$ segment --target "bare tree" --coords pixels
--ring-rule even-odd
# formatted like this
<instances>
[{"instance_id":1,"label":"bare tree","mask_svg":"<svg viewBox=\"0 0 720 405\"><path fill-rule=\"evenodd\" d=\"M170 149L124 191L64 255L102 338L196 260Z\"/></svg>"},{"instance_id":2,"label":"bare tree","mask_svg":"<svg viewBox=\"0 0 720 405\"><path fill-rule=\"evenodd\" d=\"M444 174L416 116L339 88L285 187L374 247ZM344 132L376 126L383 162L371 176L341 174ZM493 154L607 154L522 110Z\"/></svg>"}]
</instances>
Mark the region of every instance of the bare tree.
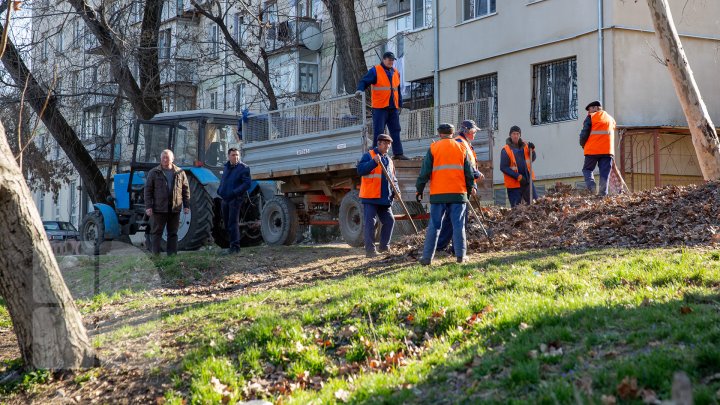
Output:
<instances>
[{"instance_id":1,"label":"bare tree","mask_svg":"<svg viewBox=\"0 0 720 405\"><path fill-rule=\"evenodd\" d=\"M647 0L651 13L655 31L664 55L664 63L668 68L679 100L689 125L693 143L703 175L705 180L715 180L720 179L720 145L716 131L701 95L675 26L667 0Z\"/></svg>"},{"instance_id":2,"label":"bare tree","mask_svg":"<svg viewBox=\"0 0 720 405\"><path fill-rule=\"evenodd\" d=\"M341 67L344 73L344 84L346 89L354 89L367 70L363 48L360 37L356 15L354 0L321 0L327 9L331 19L335 36L336 48L340 58Z\"/></svg>"},{"instance_id":3,"label":"bare tree","mask_svg":"<svg viewBox=\"0 0 720 405\"><path fill-rule=\"evenodd\" d=\"M0 123L0 233L13 236L0 238L0 293L7 305L25 366L29 368L60 369L72 369L95 366L98 362L79 313L63 280L25 181L12 155L6 138L4 129Z\"/></svg>"}]
</instances>

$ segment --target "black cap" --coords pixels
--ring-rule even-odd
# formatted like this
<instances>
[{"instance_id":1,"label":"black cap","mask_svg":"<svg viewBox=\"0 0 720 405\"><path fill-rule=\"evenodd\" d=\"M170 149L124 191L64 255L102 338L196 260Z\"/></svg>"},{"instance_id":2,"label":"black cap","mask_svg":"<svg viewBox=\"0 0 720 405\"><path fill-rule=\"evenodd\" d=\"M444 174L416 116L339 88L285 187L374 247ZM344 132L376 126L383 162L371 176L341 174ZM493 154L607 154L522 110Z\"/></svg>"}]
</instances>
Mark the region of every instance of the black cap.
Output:
<instances>
[{"instance_id":1,"label":"black cap","mask_svg":"<svg viewBox=\"0 0 720 405\"><path fill-rule=\"evenodd\" d=\"M378 143L380 141L387 141L391 143L392 143L392 139L389 135L385 134L380 134L377 139Z\"/></svg>"},{"instance_id":2,"label":"black cap","mask_svg":"<svg viewBox=\"0 0 720 405\"><path fill-rule=\"evenodd\" d=\"M479 126L478 128L474 120L465 120L461 123L461 127L464 129L468 130L473 129L480 130Z\"/></svg>"},{"instance_id":3,"label":"black cap","mask_svg":"<svg viewBox=\"0 0 720 405\"><path fill-rule=\"evenodd\" d=\"M455 128L452 124L446 123L442 123L438 126L437 130L439 134L450 134L454 133Z\"/></svg>"},{"instance_id":4,"label":"black cap","mask_svg":"<svg viewBox=\"0 0 720 405\"><path fill-rule=\"evenodd\" d=\"M396 58L393 52L388 51L383 54L382 59L388 59L396 60Z\"/></svg>"},{"instance_id":5,"label":"black cap","mask_svg":"<svg viewBox=\"0 0 720 405\"><path fill-rule=\"evenodd\" d=\"M509 132L510 134L514 132L522 133L521 128L518 126L515 125L511 127Z\"/></svg>"},{"instance_id":6,"label":"black cap","mask_svg":"<svg viewBox=\"0 0 720 405\"><path fill-rule=\"evenodd\" d=\"M596 100L590 103L586 106L585 110L588 111L590 107L602 107L601 102Z\"/></svg>"}]
</instances>

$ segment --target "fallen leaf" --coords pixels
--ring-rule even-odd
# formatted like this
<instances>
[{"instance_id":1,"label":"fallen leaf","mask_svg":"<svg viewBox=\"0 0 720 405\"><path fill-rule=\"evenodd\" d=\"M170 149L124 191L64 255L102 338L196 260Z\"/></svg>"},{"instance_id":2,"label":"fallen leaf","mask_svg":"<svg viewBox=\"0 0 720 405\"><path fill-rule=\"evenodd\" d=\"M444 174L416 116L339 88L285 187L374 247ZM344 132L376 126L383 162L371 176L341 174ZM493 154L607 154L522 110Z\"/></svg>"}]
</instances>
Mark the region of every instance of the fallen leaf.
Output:
<instances>
[{"instance_id":1,"label":"fallen leaf","mask_svg":"<svg viewBox=\"0 0 720 405\"><path fill-rule=\"evenodd\" d=\"M617 387L617 393L621 399L626 400L638 397L637 396L638 394L637 378L633 377L626 376Z\"/></svg>"},{"instance_id":2,"label":"fallen leaf","mask_svg":"<svg viewBox=\"0 0 720 405\"><path fill-rule=\"evenodd\" d=\"M343 389L338 389L340 390L335 391L334 395L336 399L342 402L346 402L349 400L350 396L350 392L347 391Z\"/></svg>"},{"instance_id":3,"label":"fallen leaf","mask_svg":"<svg viewBox=\"0 0 720 405\"><path fill-rule=\"evenodd\" d=\"M653 390L645 388L645 389L640 390L639 396L644 404L656 405L661 403L656 394Z\"/></svg>"},{"instance_id":4,"label":"fallen leaf","mask_svg":"<svg viewBox=\"0 0 720 405\"><path fill-rule=\"evenodd\" d=\"M617 403L615 396L609 395L602 395L601 398L601 403L604 405L616 405Z\"/></svg>"},{"instance_id":5,"label":"fallen leaf","mask_svg":"<svg viewBox=\"0 0 720 405\"><path fill-rule=\"evenodd\" d=\"M527 323L523 322L521 322L519 326L519 328L521 331L525 330L529 328L529 325Z\"/></svg>"},{"instance_id":6,"label":"fallen leaf","mask_svg":"<svg viewBox=\"0 0 720 405\"><path fill-rule=\"evenodd\" d=\"M686 315L691 313L692 312L693 312L692 308L688 306L682 306L680 309L681 314Z\"/></svg>"},{"instance_id":7,"label":"fallen leaf","mask_svg":"<svg viewBox=\"0 0 720 405\"><path fill-rule=\"evenodd\" d=\"M408 322L412 322L416 319L415 318L413 314L408 314L406 318L406 319Z\"/></svg>"},{"instance_id":8,"label":"fallen leaf","mask_svg":"<svg viewBox=\"0 0 720 405\"><path fill-rule=\"evenodd\" d=\"M432 318L444 318L446 314L446 309L443 307L441 307L438 311L434 311L432 314Z\"/></svg>"}]
</instances>

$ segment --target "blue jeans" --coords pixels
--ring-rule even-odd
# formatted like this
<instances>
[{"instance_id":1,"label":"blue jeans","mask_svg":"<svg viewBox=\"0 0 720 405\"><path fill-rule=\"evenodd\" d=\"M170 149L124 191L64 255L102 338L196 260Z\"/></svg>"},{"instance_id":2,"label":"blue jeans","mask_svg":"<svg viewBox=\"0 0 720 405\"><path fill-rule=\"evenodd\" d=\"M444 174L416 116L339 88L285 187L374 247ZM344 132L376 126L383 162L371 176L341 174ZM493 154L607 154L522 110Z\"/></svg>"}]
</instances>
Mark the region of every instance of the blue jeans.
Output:
<instances>
[{"instance_id":1,"label":"blue jeans","mask_svg":"<svg viewBox=\"0 0 720 405\"><path fill-rule=\"evenodd\" d=\"M221 206L225 228L229 234L230 244L230 250L240 250L240 238L239 221L240 209L243 202L243 198L236 198L230 201L222 200Z\"/></svg>"},{"instance_id":2,"label":"blue jeans","mask_svg":"<svg viewBox=\"0 0 720 405\"><path fill-rule=\"evenodd\" d=\"M379 249L384 250L388 248L389 243L395 223L395 220L390 206L363 203L364 221L364 242L366 251L371 251L375 250L375 234L376 216L382 224Z\"/></svg>"},{"instance_id":3,"label":"blue jeans","mask_svg":"<svg viewBox=\"0 0 720 405\"><path fill-rule=\"evenodd\" d=\"M377 137L384 132L386 125L392 139L392 149L395 156L403 154L403 149L400 137L400 132L401 130L399 118L399 110L395 109L374 108L372 111L373 127L373 148L377 146Z\"/></svg>"},{"instance_id":4,"label":"blue jeans","mask_svg":"<svg viewBox=\"0 0 720 405\"><path fill-rule=\"evenodd\" d=\"M447 217L443 219L440 233L437 244L436 251L444 250L447 246L448 247L453 237L453 230L452 221ZM469 209L466 209L465 214L465 223L468 223Z\"/></svg>"},{"instance_id":5,"label":"blue jeans","mask_svg":"<svg viewBox=\"0 0 720 405\"><path fill-rule=\"evenodd\" d=\"M600 186L597 194L604 196L608 194L608 181L610 172L612 165L613 157L609 155L586 155L583 168L582 170L587 188L592 192L595 192L596 185L593 172L596 166L599 166L600 182Z\"/></svg>"},{"instance_id":6,"label":"blue jeans","mask_svg":"<svg viewBox=\"0 0 720 405\"><path fill-rule=\"evenodd\" d=\"M443 219L451 221L453 232L453 244L456 257L464 257L466 253L465 215L466 209L466 203L454 203L436 204L430 203L430 219L427 230L423 253L423 258L431 260L434 256L439 236L443 221Z\"/></svg>"}]
</instances>

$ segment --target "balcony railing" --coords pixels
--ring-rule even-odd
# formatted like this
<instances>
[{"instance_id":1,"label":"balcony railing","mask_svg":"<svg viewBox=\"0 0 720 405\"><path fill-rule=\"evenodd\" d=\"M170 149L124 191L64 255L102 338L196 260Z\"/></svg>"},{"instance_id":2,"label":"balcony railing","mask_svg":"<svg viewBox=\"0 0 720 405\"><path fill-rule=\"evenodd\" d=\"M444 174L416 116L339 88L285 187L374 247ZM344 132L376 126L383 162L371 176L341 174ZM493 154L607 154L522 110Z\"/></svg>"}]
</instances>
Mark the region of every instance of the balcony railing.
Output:
<instances>
[{"instance_id":1,"label":"balcony railing","mask_svg":"<svg viewBox=\"0 0 720 405\"><path fill-rule=\"evenodd\" d=\"M160 77L161 85L166 85L178 83L188 83L193 84L197 83L196 62L188 60L174 59L169 59L160 68Z\"/></svg>"},{"instance_id":2,"label":"balcony railing","mask_svg":"<svg viewBox=\"0 0 720 405\"><path fill-rule=\"evenodd\" d=\"M320 32L320 25L318 21L312 18L306 17L295 17L278 23L274 23L271 27L267 29L265 39L265 48L266 52L275 52L286 48L290 48L300 46L306 46L301 35L307 28L313 26L317 28L317 32Z\"/></svg>"}]
</instances>

